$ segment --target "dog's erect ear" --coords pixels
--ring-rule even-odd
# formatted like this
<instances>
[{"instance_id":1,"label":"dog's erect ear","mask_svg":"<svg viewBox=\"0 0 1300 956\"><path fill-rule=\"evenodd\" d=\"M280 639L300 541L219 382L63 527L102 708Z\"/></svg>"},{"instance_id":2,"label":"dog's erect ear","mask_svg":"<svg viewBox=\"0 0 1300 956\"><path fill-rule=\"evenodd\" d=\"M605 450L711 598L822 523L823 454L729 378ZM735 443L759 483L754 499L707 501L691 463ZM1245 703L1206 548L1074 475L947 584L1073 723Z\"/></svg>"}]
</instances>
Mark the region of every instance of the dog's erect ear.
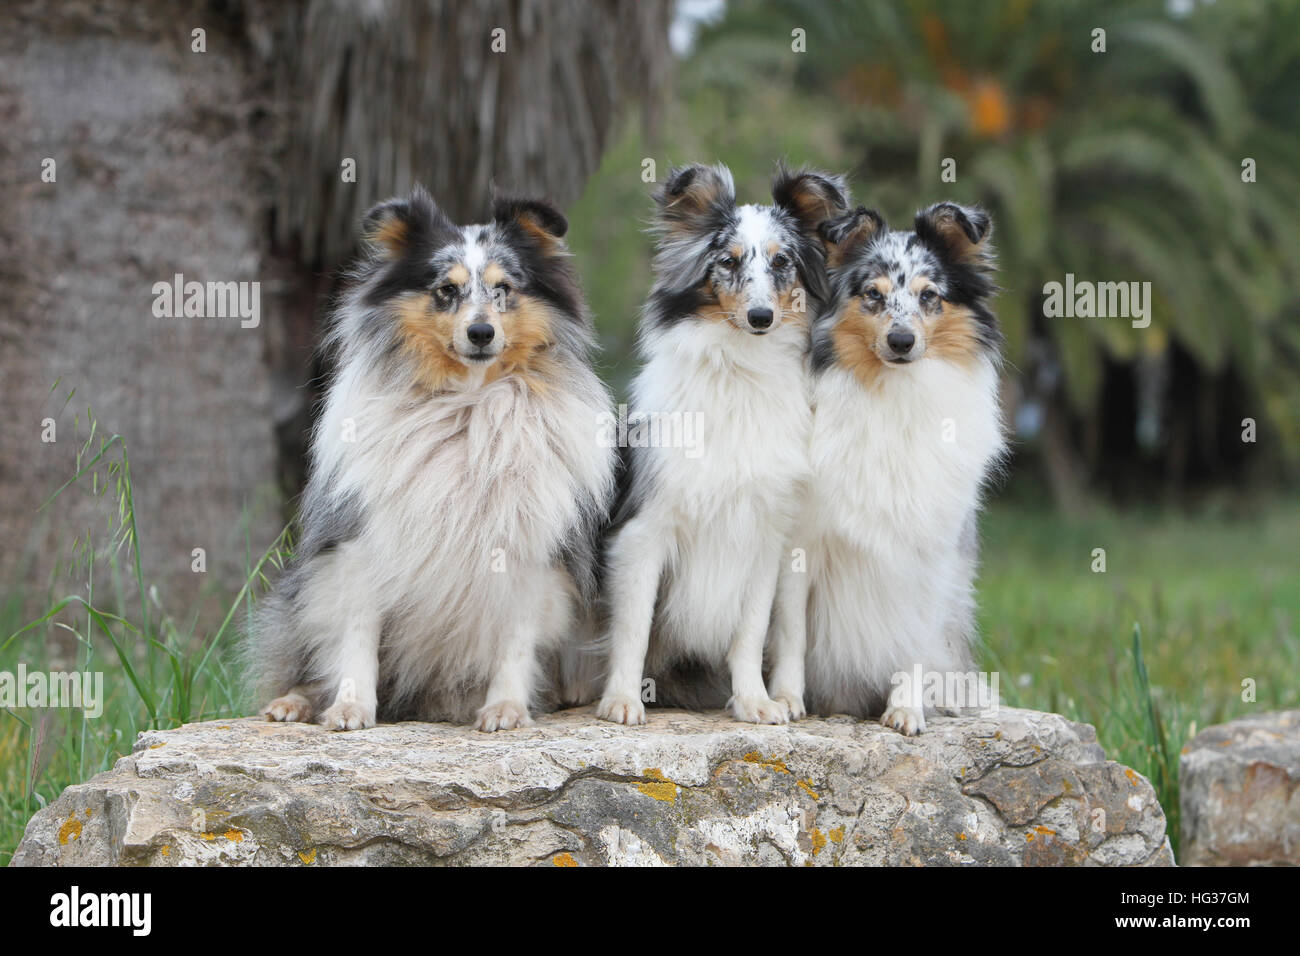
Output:
<instances>
[{"instance_id":1,"label":"dog's erect ear","mask_svg":"<svg viewBox=\"0 0 1300 956\"><path fill-rule=\"evenodd\" d=\"M781 163L772 181L772 195L775 204L793 216L806 234L815 234L823 222L841 216L848 210L849 196L843 177L808 169L790 170Z\"/></svg>"},{"instance_id":2,"label":"dog's erect ear","mask_svg":"<svg viewBox=\"0 0 1300 956\"><path fill-rule=\"evenodd\" d=\"M700 163L672 169L665 183L654 195L661 224L670 229L692 229L702 222L708 222L735 205L734 181L728 168L721 165L707 166Z\"/></svg>"},{"instance_id":3,"label":"dog's erect ear","mask_svg":"<svg viewBox=\"0 0 1300 956\"><path fill-rule=\"evenodd\" d=\"M495 200L493 206L493 219L499 225L518 228L523 234L533 240L545 254L559 254L565 250L563 239L568 230L568 220L554 206L543 200L523 198L502 197Z\"/></svg>"},{"instance_id":4,"label":"dog's erect ear","mask_svg":"<svg viewBox=\"0 0 1300 956\"><path fill-rule=\"evenodd\" d=\"M852 255L874 237L887 229L884 219L878 212L860 206L848 213L821 223L818 233L826 250L828 267L835 270L849 260Z\"/></svg>"},{"instance_id":5,"label":"dog's erect ear","mask_svg":"<svg viewBox=\"0 0 1300 956\"><path fill-rule=\"evenodd\" d=\"M992 232L991 218L982 209L962 206L948 201L932 205L917 213L915 221L915 231L922 241L954 262L969 263L987 256L987 241Z\"/></svg>"},{"instance_id":6,"label":"dog's erect ear","mask_svg":"<svg viewBox=\"0 0 1300 956\"><path fill-rule=\"evenodd\" d=\"M454 228L423 187L416 185L408 198L395 198L377 204L363 217L362 236L382 259L399 259L414 243L440 229Z\"/></svg>"}]
</instances>

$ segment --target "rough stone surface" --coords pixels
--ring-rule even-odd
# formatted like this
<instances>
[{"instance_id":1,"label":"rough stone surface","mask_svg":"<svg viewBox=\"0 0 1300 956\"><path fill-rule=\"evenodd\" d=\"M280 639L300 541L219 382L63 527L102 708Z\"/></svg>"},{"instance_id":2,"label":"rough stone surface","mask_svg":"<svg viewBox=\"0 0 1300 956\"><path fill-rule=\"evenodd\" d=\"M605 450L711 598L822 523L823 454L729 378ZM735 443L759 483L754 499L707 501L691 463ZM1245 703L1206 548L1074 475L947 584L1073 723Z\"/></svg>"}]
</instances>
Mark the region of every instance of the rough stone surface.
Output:
<instances>
[{"instance_id":1,"label":"rough stone surface","mask_svg":"<svg viewBox=\"0 0 1300 956\"><path fill-rule=\"evenodd\" d=\"M71 787L31 821L11 865L280 865L409 864L674 865L725 864L796 865L1172 865L1163 812L1147 779L1106 759L1091 727L1051 714L1005 708L992 717L937 717L919 739L846 717L804 720L787 728L739 724L719 714L653 710L647 726L629 729L598 721L587 708L542 717L534 727L489 736L446 724L405 723L345 734L247 719L197 724L141 734L133 753L87 783Z\"/></svg>"},{"instance_id":2,"label":"rough stone surface","mask_svg":"<svg viewBox=\"0 0 1300 956\"><path fill-rule=\"evenodd\" d=\"M1183 750L1180 760L1182 852L1187 865L1300 865L1300 709L1263 714L1204 729Z\"/></svg>"}]
</instances>

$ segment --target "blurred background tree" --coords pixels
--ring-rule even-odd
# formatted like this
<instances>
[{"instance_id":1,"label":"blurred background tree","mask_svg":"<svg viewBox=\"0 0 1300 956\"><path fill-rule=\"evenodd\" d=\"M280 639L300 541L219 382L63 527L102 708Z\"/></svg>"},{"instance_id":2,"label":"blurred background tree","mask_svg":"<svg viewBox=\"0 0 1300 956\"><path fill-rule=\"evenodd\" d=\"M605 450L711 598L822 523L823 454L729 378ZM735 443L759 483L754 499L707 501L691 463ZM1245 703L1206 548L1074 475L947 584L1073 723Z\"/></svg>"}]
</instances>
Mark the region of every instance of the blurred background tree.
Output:
<instances>
[{"instance_id":1,"label":"blurred background tree","mask_svg":"<svg viewBox=\"0 0 1300 956\"><path fill-rule=\"evenodd\" d=\"M1182 500L1249 480L1261 484L1294 478L1300 440L1300 224L1293 212L1300 200L1300 4L1295 2L1171 3L1161 0L1062 2L927 0L903 3L762 0L693 6L700 29L680 67L677 90L656 143L629 129L586 192L574 232L612 353L614 381L626 381L631 323L646 285L644 240L627 238L607 216L645 192L634 176L643 155L660 160L721 159L735 166L743 197L762 202L773 156L849 170L859 199L904 227L917 207L942 197L984 204L995 216L1003 291L998 310L1008 338L1005 398L1022 453L1015 471L1023 488L1042 479L1059 508L1077 512L1092 495L1119 501ZM1048 318L1043 311L1043 286L1067 275L1096 282L1151 282L1151 326L1136 329L1124 318ZM1246 418L1257 421L1256 443L1241 440ZM791 48L800 29L806 53ZM1242 173L1252 159L1255 182Z\"/></svg>"}]
</instances>

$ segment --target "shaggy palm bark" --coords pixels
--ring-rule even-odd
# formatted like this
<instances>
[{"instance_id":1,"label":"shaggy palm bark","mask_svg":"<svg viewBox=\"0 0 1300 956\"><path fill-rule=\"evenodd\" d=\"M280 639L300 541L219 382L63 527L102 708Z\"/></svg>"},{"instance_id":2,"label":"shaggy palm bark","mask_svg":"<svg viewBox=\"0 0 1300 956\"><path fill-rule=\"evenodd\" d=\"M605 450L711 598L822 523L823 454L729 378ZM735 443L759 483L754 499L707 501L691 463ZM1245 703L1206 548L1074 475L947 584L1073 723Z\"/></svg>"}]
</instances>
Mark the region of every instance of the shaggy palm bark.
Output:
<instances>
[{"instance_id":1,"label":"shaggy palm bark","mask_svg":"<svg viewBox=\"0 0 1300 956\"><path fill-rule=\"evenodd\" d=\"M480 215L491 184L572 201L595 166L621 96L650 92L666 70L669 2L402 2L124 2L50 4L39 0L0 6L0 112L7 133L0 145L7 173L0 210L0 371L7 406L0 430L0 585L44 584L75 533L102 527L112 505L74 492L43 519L34 510L75 468L74 414L92 408L103 430L127 438L146 577L159 583L167 606L184 609L206 583L218 594L242 581L247 551L256 556L281 527L280 495L297 490L302 429L308 419L311 345L331 272L350 251L357 218L372 203L422 180L459 218ZM154 317L152 285L177 273L189 280L261 282L261 325L244 329L236 319ZM41 421L58 419L58 441L43 444ZM205 548L207 574L191 572L193 548ZM42 159L57 162L57 182L41 182ZM191 30L205 29L206 53L193 52ZM343 182L341 163L356 159L356 182ZM504 29L505 52L492 53L493 28Z\"/></svg>"}]
</instances>

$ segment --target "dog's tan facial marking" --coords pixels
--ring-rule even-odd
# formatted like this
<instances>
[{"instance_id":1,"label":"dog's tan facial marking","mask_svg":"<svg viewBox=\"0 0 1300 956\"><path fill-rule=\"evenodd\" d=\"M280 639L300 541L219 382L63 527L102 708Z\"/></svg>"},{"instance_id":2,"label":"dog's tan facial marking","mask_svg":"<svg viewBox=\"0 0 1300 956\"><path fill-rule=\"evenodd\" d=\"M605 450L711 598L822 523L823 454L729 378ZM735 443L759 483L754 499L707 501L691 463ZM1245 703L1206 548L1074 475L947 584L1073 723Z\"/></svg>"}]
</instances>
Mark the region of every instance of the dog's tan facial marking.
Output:
<instances>
[{"instance_id":1,"label":"dog's tan facial marking","mask_svg":"<svg viewBox=\"0 0 1300 956\"><path fill-rule=\"evenodd\" d=\"M466 376L466 367L457 358L453 344L455 329L455 313L437 308L434 297L423 293L408 293L400 298L395 306L400 347L411 360L419 383L433 393Z\"/></svg>"},{"instance_id":2,"label":"dog's tan facial marking","mask_svg":"<svg viewBox=\"0 0 1300 956\"><path fill-rule=\"evenodd\" d=\"M796 282L784 289L778 291L777 300L780 311L781 321L785 323L793 323L800 328L807 328L810 321L808 310L809 305L806 291L800 283Z\"/></svg>"},{"instance_id":3,"label":"dog's tan facial marking","mask_svg":"<svg viewBox=\"0 0 1300 956\"><path fill-rule=\"evenodd\" d=\"M505 338L505 346L501 354L489 369L485 377L486 383L510 374L518 374L534 389L545 390L547 377L555 370L548 348L554 343L553 312L546 304L531 296L518 295L513 306L500 314L501 333Z\"/></svg>"},{"instance_id":4,"label":"dog's tan facial marking","mask_svg":"<svg viewBox=\"0 0 1300 956\"><path fill-rule=\"evenodd\" d=\"M964 306L953 304L943 301L937 314L926 318L923 322L926 343L926 356L931 356L966 366L973 366L985 352L980 340L979 324L972 312Z\"/></svg>"},{"instance_id":5,"label":"dog's tan facial marking","mask_svg":"<svg viewBox=\"0 0 1300 956\"><path fill-rule=\"evenodd\" d=\"M706 321L717 322L727 322L738 328L743 328L743 319L739 311L742 305L741 297L728 287L713 279L710 284L711 301L701 306L697 314Z\"/></svg>"},{"instance_id":6,"label":"dog's tan facial marking","mask_svg":"<svg viewBox=\"0 0 1300 956\"><path fill-rule=\"evenodd\" d=\"M466 285L470 279L470 274L468 269L463 263L455 263L448 271L446 277L447 281L455 285L462 287Z\"/></svg>"},{"instance_id":7,"label":"dog's tan facial marking","mask_svg":"<svg viewBox=\"0 0 1300 956\"><path fill-rule=\"evenodd\" d=\"M831 336L838 364L850 370L863 385L870 386L882 371L884 364L876 352L876 345L887 318L882 321L882 316L867 307L867 300L861 297L854 297L845 304L834 321Z\"/></svg>"}]
</instances>

